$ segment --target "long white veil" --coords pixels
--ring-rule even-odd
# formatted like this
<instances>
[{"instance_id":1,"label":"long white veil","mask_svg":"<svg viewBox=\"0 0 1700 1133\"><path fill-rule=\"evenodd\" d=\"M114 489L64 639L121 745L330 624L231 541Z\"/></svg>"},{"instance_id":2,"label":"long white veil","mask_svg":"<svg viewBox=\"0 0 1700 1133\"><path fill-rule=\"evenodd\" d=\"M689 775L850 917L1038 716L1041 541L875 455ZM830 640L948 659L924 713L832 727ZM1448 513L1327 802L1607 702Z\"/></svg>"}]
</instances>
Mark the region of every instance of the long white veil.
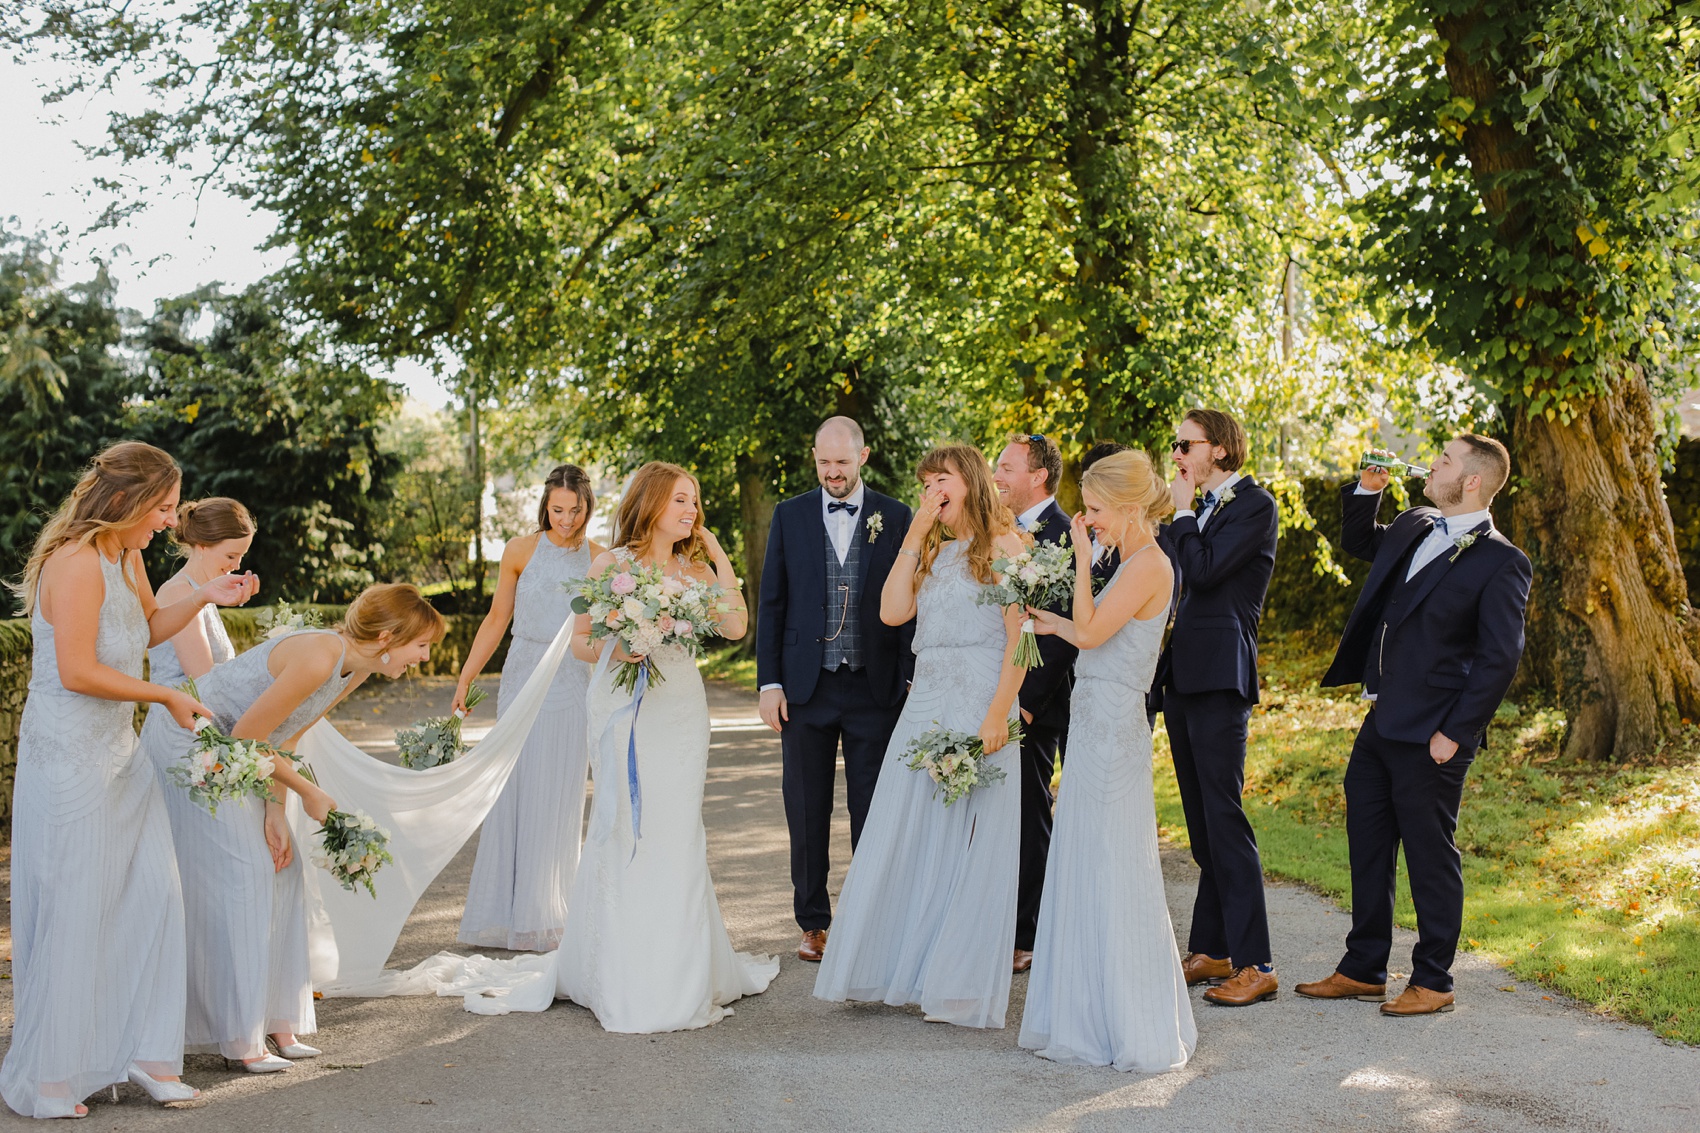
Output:
<instances>
[{"instance_id":1,"label":"long white veil","mask_svg":"<svg viewBox=\"0 0 1700 1133\"><path fill-rule=\"evenodd\" d=\"M329 998L429 994L465 971L432 973L430 960L407 972L385 970L385 963L420 896L484 820L506 784L570 642L572 619L568 619L517 696L484 738L466 754L451 763L420 771L386 764L360 750L323 719L304 734L297 751L342 811L364 811L390 832L393 861L376 875L376 899L363 890L345 891L324 870L309 866L304 870L313 986ZM291 794L288 813L298 853L307 853L317 826Z\"/></svg>"}]
</instances>

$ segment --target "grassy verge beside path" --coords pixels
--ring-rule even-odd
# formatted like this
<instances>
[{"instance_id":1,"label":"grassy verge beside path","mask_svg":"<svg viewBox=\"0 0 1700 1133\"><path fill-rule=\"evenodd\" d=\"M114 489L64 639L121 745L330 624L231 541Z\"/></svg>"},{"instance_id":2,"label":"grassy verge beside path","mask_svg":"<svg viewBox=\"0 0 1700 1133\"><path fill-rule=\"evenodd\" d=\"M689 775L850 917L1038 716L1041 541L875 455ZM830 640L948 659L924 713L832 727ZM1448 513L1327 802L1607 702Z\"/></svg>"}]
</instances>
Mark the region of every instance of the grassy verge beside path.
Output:
<instances>
[{"instance_id":1,"label":"grassy verge beside path","mask_svg":"<svg viewBox=\"0 0 1700 1133\"><path fill-rule=\"evenodd\" d=\"M1636 762L1598 766L1565 763L1558 753L1564 720L1548 706L1504 705L1467 779L1457 841L1463 851L1467 898L1463 947L1491 956L1523 978L1651 1028L1665 1038L1700 1044L1700 728L1692 727L1665 751ZM1263 643L1263 701L1252 719L1245 799L1268 873L1302 883L1351 905L1342 780L1350 748L1365 711L1357 689L1323 690L1316 686L1333 644L1289 637ZM1159 824L1165 837L1184 846L1188 837L1160 723L1155 770ZM733 648L702 659L703 675L754 688L754 663ZM1416 926L1402 867L1397 918L1406 928ZM1320 972L1284 972L1288 981L1325 976ZM1394 956L1395 969L1408 969L1408 956Z\"/></svg>"},{"instance_id":2,"label":"grassy verge beside path","mask_svg":"<svg viewBox=\"0 0 1700 1133\"><path fill-rule=\"evenodd\" d=\"M1563 718L1550 708L1503 706L1467 778L1458 834L1467 883L1463 947L1491 956L1519 975L1681 1041L1700 1044L1700 728L1650 759L1604 766L1567 764L1558 755ZM1252 719L1245 799L1269 873L1309 885L1350 905L1350 887L1342 780L1350 748L1365 709L1356 691L1317 688L1328 655L1298 638L1265 643L1263 701ZM1159 821L1165 836L1184 845L1187 833L1161 728L1156 769ZM1416 924L1401 863L1397 918L1408 929ZM1394 956L1394 967L1408 970L1408 957ZM1323 971L1288 978L1321 978Z\"/></svg>"}]
</instances>

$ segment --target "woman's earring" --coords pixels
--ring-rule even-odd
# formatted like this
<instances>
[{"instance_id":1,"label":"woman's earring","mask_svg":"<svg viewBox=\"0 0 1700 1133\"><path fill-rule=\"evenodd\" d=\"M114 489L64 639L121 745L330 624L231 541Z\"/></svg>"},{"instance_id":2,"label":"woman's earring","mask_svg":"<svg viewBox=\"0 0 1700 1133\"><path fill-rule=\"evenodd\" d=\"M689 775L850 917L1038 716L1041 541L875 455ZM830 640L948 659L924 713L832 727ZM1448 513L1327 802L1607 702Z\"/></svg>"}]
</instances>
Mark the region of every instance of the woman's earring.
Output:
<instances>
[{"instance_id":1,"label":"woman's earring","mask_svg":"<svg viewBox=\"0 0 1700 1133\"><path fill-rule=\"evenodd\" d=\"M391 660L390 652L386 651L381 653L379 659L381 664L388 665Z\"/></svg>"}]
</instances>

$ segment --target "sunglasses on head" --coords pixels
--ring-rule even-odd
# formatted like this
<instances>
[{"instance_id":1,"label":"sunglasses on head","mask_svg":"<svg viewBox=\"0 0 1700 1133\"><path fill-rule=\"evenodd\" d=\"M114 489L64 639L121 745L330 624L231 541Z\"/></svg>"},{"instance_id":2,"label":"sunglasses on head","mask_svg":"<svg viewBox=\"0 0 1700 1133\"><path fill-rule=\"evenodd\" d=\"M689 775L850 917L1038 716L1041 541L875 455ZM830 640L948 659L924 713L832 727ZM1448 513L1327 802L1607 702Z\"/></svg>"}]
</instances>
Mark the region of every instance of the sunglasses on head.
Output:
<instances>
[{"instance_id":1,"label":"sunglasses on head","mask_svg":"<svg viewBox=\"0 0 1700 1133\"><path fill-rule=\"evenodd\" d=\"M1033 433L1029 434L1016 434L1017 439L1025 443L1042 442L1046 442L1046 435L1038 433Z\"/></svg>"}]
</instances>

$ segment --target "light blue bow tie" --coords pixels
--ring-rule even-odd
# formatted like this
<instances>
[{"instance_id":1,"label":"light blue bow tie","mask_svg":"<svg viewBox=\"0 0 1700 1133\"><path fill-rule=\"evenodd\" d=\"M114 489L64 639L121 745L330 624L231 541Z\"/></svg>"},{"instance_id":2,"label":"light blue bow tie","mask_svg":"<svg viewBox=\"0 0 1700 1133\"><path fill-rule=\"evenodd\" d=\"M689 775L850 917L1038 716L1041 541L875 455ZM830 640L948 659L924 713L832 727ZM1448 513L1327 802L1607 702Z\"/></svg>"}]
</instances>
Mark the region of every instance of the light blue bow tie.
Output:
<instances>
[{"instance_id":1,"label":"light blue bow tie","mask_svg":"<svg viewBox=\"0 0 1700 1133\"><path fill-rule=\"evenodd\" d=\"M1204 496L1203 505L1206 510L1211 510L1215 507L1218 500L1218 494L1214 491L1207 491Z\"/></svg>"}]
</instances>

